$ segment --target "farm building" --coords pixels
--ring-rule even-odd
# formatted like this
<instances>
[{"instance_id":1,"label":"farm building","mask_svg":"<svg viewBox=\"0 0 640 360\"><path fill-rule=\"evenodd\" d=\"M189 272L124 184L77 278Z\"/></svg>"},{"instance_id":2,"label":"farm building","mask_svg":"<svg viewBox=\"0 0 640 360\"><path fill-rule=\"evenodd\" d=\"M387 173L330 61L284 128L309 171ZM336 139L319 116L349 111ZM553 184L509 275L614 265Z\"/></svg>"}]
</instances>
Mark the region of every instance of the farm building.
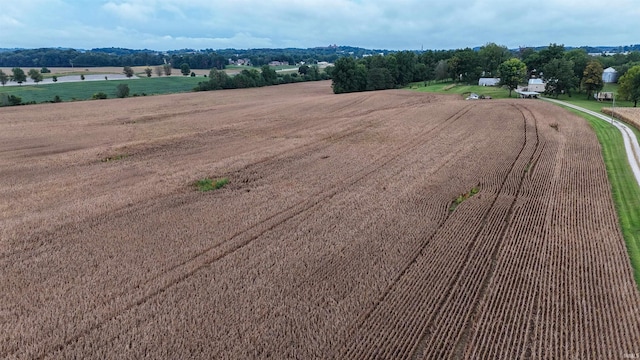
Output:
<instances>
[{"instance_id":1,"label":"farm building","mask_svg":"<svg viewBox=\"0 0 640 360\"><path fill-rule=\"evenodd\" d=\"M500 78L480 78L478 84L480 86L496 86L499 84L500 80Z\"/></svg>"},{"instance_id":2,"label":"farm building","mask_svg":"<svg viewBox=\"0 0 640 360\"><path fill-rule=\"evenodd\" d=\"M529 79L528 86L527 90L530 92L544 92L545 90L545 84L542 79L537 79L533 78L535 79Z\"/></svg>"},{"instance_id":3,"label":"farm building","mask_svg":"<svg viewBox=\"0 0 640 360\"><path fill-rule=\"evenodd\" d=\"M613 83L617 82L618 77L618 73L613 67L609 67L603 71L602 80L606 83Z\"/></svg>"},{"instance_id":4,"label":"farm building","mask_svg":"<svg viewBox=\"0 0 640 360\"><path fill-rule=\"evenodd\" d=\"M599 92L595 94L594 93L594 97L597 101L612 100L613 100L614 96L614 93L612 92Z\"/></svg>"}]
</instances>

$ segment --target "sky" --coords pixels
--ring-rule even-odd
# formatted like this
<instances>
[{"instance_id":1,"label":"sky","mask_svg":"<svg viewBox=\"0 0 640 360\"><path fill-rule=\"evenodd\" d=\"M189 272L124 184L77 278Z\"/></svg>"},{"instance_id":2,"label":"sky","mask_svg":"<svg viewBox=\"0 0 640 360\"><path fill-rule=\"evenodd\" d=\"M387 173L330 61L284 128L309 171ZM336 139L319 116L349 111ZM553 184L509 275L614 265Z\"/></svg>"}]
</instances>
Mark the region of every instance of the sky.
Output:
<instances>
[{"instance_id":1,"label":"sky","mask_svg":"<svg viewBox=\"0 0 640 360\"><path fill-rule=\"evenodd\" d=\"M332 45L394 50L451 49L481 46L491 42L511 48L522 46L543 46L555 43L567 46L630 45L640 43L640 31L637 25L640 18L640 8L636 0L462 0L458 1L440 0L219 0L24 0L16 1L2 0L3 5L0 9L0 48L26 48L59 47L82 49L113 47L136 49L167 50L188 49L307 48Z\"/></svg>"}]
</instances>

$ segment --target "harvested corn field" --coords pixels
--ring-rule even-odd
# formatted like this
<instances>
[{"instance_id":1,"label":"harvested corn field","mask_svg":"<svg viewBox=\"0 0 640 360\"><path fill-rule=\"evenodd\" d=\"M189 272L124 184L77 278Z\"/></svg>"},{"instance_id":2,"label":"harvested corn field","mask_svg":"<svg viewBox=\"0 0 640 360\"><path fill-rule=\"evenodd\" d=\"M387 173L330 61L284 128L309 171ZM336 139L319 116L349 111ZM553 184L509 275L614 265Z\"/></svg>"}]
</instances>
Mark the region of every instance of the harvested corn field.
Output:
<instances>
[{"instance_id":1,"label":"harvested corn field","mask_svg":"<svg viewBox=\"0 0 640 360\"><path fill-rule=\"evenodd\" d=\"M640 129L640 108L621 108L603 108L602 112L608 115L614 115L618 119L620 119L633 126L638 129Z\"/></svg>"},{"instance_id":2,"label":"harvested corn field","mask_svg":"<svg viewBox=\"0 0 640 360\"><path fill-rule=\"evenodd\" d=\"M619 228L597 139L583 119L545 102L514 100L472 102L450 97L402 91L388 91L333 95L327 81L243 90L4 108L0 119L0 271L0 358L238 358L360 359L485 358L619 358L640 353L640 299ZM223 188L207 192L198 191L194 184L203 178L229 180Z\"/></svg>"}]
</instances>

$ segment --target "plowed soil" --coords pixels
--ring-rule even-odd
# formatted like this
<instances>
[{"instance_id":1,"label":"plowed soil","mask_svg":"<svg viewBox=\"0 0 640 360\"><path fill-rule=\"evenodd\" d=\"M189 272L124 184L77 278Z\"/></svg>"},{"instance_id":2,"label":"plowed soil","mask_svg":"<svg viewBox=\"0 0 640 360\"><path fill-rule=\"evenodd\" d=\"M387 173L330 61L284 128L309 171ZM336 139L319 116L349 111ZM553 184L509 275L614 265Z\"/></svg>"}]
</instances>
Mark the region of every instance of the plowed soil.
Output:
<instances>
[{"instance_id":1,"label":"plowed soil","mask_svg":"<svg viewBox=\"0 0 640 360\"><path fill-rule=\"evenodd\" d=\"M449 358L490 359L535 358L621 358L640 353L640 294L632 276L597 139L584 120L550 104L533 100L466 101L453 97L398 91L333 95L328 81L254 89L1 108L0 124L0 358L192 359ZM192 183L205 177L230 179L227 187L203 194ZM458 197L465 200L454 208L451 203Z\"/></svg>"}]
</instances>

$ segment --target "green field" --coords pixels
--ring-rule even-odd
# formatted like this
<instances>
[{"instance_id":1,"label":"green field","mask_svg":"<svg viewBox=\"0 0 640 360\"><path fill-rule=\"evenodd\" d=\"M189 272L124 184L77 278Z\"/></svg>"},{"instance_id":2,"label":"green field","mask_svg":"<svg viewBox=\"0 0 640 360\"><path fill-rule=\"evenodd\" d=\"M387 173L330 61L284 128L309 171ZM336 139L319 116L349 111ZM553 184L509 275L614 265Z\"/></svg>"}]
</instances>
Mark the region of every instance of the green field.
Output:
<instances>
[{"instance_id":1,"label":"green field","mask_svg":"<svg viewBox=\"0 0 640 360\"><path fill-rule=\"evenodd\" d=\"M174 76L170 77L156 77L125 80L87 81L19 86L8 86L0 87L0 94L4 93L21 97L23 103L34 102L38 103L51 101L57 95L64 101L84 100L91 99L94 93L103 92L107 94L109 99L116 97L116 88L119 84L124 83L128 85L130 89L130 96L139 95L154 95L187 92L192 91L198 82L208 80L204 77Z\"/></svg>"},{"instance_id":2,"label":"green field","mask_svg":"<svg viewBox=\"0 0 640 360\"><path fill-rule=\"evenodd\" d=\"M508 98L509 94L508 90L497 87L455 84L450 82L436 83L429 83L426 85L422 82L410 84L409 88L421 92L428 92L448 94L458 94L462 97L465 97L472 93L475 93L479 95L489 96L494 99L501 98ZM515 91L512 95L515 99Z\"/></svg>"}]
</instances>

